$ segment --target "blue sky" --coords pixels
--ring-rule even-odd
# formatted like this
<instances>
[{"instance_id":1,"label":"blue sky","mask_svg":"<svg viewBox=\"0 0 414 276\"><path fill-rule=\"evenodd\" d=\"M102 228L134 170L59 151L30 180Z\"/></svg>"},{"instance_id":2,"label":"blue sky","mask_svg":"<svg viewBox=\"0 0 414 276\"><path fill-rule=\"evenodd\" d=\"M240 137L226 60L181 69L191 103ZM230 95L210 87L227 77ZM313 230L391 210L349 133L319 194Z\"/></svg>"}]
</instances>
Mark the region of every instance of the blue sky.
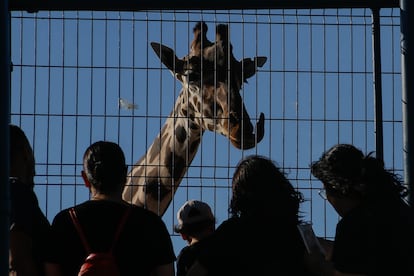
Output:
<instances>
[{"instance_id":1,"label":"blue sky","mask_svg":"<svg viewBox=\"0 0 414 276\"><path fill-rule=\"evenodd\" d=\"M175 49L178 57L188 54L194 24L200 20L206 21L209 27L208 37L214 41L214 26L218 23L229 23L231 40L236 58L267 56L267 62L241 91L248 111L254 121L262 111L265 115L265 136L255 149L244 151L236 150L223 136L206 131L199 150L170 207L163 218L171 233L177 253L185 243L173 233L176 211L188 199L202 199L211 205L219 223L227 218L231 177L238 160L244 156L253 153L269 156L283 168L294 186L302 192L307 200L302 206L304 220L311 220L318 235L332 237L338 217L333 209L318 196L319 182L312 178L309 171L309 164L318 158L324 150L336 143L353 143L367 153L375 149L374 95L372 69L371 15L369 9L344 10L299 10L140 12L40 12L33 14L12 11L12 60L14 67L12 74L11 121L24 129L33 145L37 164L36 191L42 208L51 221L58 211L88 199L88 190L84 187L80 175L83 152L90 143L99 140L111 140L119 143L125 152L128 164L132 165L142 156L159 131L172 108L181 88L180 84L160 62L150 46L150 42L155 41ZM386 165L401 174L403 166L402 145L399 10L385 9L381 11L381 36L384 136L384 157ZM118 98L137 104L137 109L119 109Z\"/></svg>"}]
</instances>

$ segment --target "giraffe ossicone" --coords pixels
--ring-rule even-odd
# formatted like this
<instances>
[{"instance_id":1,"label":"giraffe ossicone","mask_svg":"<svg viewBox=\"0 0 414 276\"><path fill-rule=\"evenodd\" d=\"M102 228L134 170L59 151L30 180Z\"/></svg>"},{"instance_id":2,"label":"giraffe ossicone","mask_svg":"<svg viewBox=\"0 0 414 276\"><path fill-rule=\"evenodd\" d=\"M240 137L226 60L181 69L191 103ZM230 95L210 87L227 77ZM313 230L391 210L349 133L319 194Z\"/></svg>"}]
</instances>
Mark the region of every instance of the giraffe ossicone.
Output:
<instances>
[{"instance_id":1,"label":"giraffe ossicone","mask_svg":"<svg viewBox=\"0 0 414 276\"><path fill-rule=\"evenodd\" d=\"M207 25L203 22L198 22L193 29L194 36L189 54L181 59L177 57L173 49L158 43L152 42L151 46L161 61L173 74L177 80L181 82L182 88L174 107L158 135L141 159L135 163L128 176L123 196L126 201L142 206L162 216L167 209L173 198L176 191L196 154L204 132L207 130L221 134L228 138L234 147L241 149L249 149L255 147L262 139L264 135L264 113L260 114L258 122L253 126L240 93L243 84L257 72L258 67L262 67L266 63L267 57L245 58L239 61L234 57L229 39L228 25L220 24L216 26L216 38L214 43L207 39Z\"/></svg>"}]
</instances>

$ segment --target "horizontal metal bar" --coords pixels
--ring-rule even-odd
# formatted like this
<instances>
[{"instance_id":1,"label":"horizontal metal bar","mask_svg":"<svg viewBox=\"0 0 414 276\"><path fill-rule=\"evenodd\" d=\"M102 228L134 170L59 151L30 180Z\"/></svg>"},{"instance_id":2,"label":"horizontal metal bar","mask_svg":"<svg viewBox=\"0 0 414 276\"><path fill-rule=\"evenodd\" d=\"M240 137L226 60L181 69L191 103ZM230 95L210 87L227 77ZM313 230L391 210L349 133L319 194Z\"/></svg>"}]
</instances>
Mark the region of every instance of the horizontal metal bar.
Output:
<instances>
[{"instance_id":1,"label":"horizontal metal bar","mask_svg":"<svg viewBox=\"0 0 414 276\"><path fill-rule=\"evenodd\" d=\"M399 0L344 0L342 1L336 0L259 0L246 1L236 0L148 0L9 0L9 8L12 12L20 10L34 12L44 10L50 11L57 10L85 10L108 11L129 11L152 10L214 10L249 9L316 9L339 8L392 8L399 7Z\"/></svg>"}]
</instances>

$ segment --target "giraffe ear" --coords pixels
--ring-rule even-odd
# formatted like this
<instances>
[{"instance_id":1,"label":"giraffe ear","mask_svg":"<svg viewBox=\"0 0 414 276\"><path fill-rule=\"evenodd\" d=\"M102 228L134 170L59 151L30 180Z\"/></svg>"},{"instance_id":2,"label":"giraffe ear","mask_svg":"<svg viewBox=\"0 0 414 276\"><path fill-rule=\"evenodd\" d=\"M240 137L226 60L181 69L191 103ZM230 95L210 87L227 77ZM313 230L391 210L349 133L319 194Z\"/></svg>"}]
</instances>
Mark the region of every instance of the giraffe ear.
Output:
<instances>
[{"instance_id":1,"label":"giraffe ear","mask_svg":"<svg viewBox=\"0 0 414 276\"><path fill-rule=\"evenodd\" d=\"M182 74L184 71L184 61L181 60L177 58L174 51L170 48L161 44L155 42L151 42L151 45L154 51L160 59L163 64L171 71L175 74L175 73Z\"/></svg>"},{"instance_id":2,"label":"giraffe ear","mask_svg":"<svg viewBox=\"0 0 414 276\"><path fill-rule=\"evenodd\" d=\"M262 67L266 62L267 61L267 57L266 57L260 56L262 57L255 57L253 61L251 58L246 58L241 61L243 65L242 64L243 70L243 75L245 79L245 80L253 76L256 72L258 67Z\"/></svg>"}]
</instances>

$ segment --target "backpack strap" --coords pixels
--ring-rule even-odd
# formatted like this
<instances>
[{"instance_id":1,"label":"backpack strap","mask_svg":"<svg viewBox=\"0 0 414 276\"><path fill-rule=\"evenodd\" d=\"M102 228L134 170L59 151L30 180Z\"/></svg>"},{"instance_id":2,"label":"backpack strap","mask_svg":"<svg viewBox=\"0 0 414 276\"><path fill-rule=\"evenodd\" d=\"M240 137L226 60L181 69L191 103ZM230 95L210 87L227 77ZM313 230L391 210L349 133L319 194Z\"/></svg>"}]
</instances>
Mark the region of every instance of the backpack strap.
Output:
<instances>
[{"instance_id":1,"label":"backpack strap","mask_svg":"<svg viewBox=\"0 0 414 276\"><path fill-rule=\"evenodd\" d=\"M85 235L77 217L74 207L73 207L69 209L69 212L72 219L74 225L81 239L85 249L88 254L89 254L92 252L90 247L86 239Z\"/></svg>"},{"instance_id":2,"label":"backpack strap","mask_svg":"<svg viewBox=\"0 0 414 276\"><path fill-rule=\"evenodd\" d=\"M85 249L89 255L92 252L91 248L87 241L83 230L80 224L75 211L74 207L68 209L74 225L81 239ZM118 225L112 245L110 249L110 251L112 251L119 237L125 223L132 209L130 206L129 206L124 213Z\"/></svg>"}]
</instances>

